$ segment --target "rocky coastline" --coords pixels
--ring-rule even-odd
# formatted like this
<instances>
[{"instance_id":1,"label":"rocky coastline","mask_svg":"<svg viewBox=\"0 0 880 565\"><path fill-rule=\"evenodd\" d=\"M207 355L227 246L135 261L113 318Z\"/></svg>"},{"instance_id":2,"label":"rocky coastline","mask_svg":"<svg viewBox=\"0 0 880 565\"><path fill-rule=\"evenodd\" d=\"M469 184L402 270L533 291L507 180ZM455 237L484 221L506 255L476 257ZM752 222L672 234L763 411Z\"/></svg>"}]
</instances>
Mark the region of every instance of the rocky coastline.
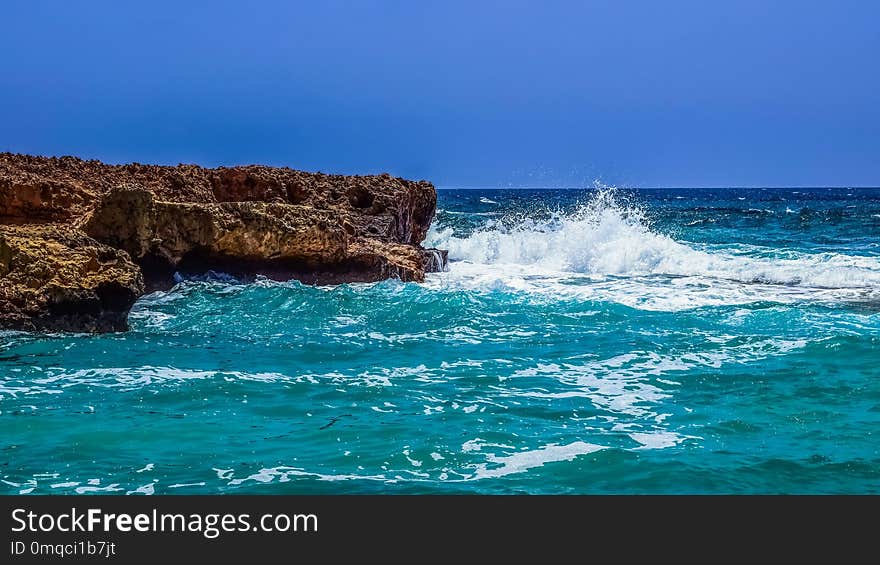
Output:
<instances>
[{"instance_id":1,"label":"rocky coastline","mask_svg":"<svg viewBox=\"0 0 880 565\"><path fill-rule=\"evenodd\" d=\"M148 291L171 288L177 274L198 274L216 269L242 278L261 275L277 280L295 279L311 284L336 284L397 278L404 281L423 281L425 273L444 269L446 252L421 246L436 210L436 192L432 184L384 175L358 176L333 175L257 165L209 169L193 165L166 166L134 164L112 165L70 157L41 157L0 152L0 328L31 331L113 332L127 330L127 313L138 297Z\"/></svg>"}]
</instances>

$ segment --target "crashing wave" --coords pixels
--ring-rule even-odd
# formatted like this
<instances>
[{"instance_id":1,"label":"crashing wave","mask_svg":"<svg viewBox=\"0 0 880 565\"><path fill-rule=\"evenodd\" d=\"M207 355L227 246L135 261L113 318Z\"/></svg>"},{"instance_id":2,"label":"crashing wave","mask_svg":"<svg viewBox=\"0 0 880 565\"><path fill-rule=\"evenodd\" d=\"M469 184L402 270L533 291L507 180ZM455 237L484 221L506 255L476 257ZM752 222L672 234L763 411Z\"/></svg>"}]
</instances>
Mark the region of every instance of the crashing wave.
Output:
<instances>
[{"instance_id":1,"label":"crashing wave","mask_svg":"<svg viewBox=\"0 0 880 565\"><path fill-rule=\"evenodd\" d=\"M452 228L434 228L429 235L430 245L449 250L449 260L487 266L517 266L519 271L531 266L539 273L553 272L605 276L630 276L663 275L681 277L704 277L749 283L779 285L795 285L817 288L860 288L880 286L880 262L877 258L830 253L792 253L783 258L757 257L710 247L700 249L653 230L642 208L623 202L617 190L605 189L599 191L591 200L572 213L557 212L542 220L525 218L510 226L501 221L490 221L482 228L468 236L458 236Z\"/></svg>"}]
</instances>

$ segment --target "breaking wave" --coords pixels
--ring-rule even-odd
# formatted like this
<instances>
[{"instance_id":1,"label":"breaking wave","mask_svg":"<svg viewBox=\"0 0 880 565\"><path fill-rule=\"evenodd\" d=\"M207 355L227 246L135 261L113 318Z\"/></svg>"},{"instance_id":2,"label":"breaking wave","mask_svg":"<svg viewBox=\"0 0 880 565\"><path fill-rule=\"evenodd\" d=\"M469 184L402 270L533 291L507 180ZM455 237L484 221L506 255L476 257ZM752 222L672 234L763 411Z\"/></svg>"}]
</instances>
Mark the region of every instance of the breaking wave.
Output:
<instances>
[{"instance_id":1,"label":"breaking wave","mask_svg":"<svg viewBox=\"0 0 880 565\"><path fill-rule=\"evenodd\" d=\"M835 253L808 253L750 246L703 246L677 240L653 229L643 209L626 202L615 189L600 190L589 202L571 213L557 212L544 219L524 218L514 222L491 221L470 234L458 234L453 227L435 227L429 235L429 245L449 249L449 260L465 264L487 266L497 269L512 267L520 274L572 273L602 277L615 276L629 277L663 275L675 277L702 277L710 279L773 285L792 285L821 289L849 289L877 287L880 283L880 262L879 258Z\"/></svg>"}]
</instances>

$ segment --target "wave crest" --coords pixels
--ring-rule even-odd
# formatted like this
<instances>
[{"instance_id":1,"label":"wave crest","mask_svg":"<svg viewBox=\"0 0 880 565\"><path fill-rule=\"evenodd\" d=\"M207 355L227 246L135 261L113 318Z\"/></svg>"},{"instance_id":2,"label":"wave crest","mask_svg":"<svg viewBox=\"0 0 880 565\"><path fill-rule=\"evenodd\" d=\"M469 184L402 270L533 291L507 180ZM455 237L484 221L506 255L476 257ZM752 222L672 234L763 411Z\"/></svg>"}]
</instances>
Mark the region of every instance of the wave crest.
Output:
<instances>
[{"instance_id":1,"label":"wave crest","mask_svg":"<svg viewBox=\"0 0 880 565\"><path fill-rule=\"evenodd\" d=\"M880 262L877 258L830 253L779 252L764 248L706 246L701 248L696 245L678 241L653 229L643 209L629 202L616 189L601 189L586 203L572 213L554 212L546 219L523 218L512 224L503 220L491 221L469 235L459 235L450 227L435 228L429 235L429 245L449 249L449 260L491 266L515 265L519 267L532 266L544 273L548 271L605 276L631 276L662 275L682 277L704 277L749 283L805 286L819 288L862 288L880 285Z\"/></svg>"}]
</instances>

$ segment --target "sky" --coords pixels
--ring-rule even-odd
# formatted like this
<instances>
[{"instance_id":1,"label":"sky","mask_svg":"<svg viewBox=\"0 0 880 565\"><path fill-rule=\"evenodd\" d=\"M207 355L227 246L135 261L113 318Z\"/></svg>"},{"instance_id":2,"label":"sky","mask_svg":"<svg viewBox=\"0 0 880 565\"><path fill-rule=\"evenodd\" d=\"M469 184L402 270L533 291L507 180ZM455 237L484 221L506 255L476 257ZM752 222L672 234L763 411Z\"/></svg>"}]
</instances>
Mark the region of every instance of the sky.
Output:
<instances>
[{"instance_id":1,"label":"sky","mask_svg":"<svg viewBox=\"0 0 880 565\"><path fill-rule=\"evenodd\" d=\"M346 174L387 173L432 181L439 187L590 186L596 181L617 186L879 186L880 175L880 2L870 0L808 1L476 1L153 1L149 2L4 0L0 29L0 150L43 155L74 155L116 163L195 163L210 166L258 163Z\"/></svg>"}]
</instances>

